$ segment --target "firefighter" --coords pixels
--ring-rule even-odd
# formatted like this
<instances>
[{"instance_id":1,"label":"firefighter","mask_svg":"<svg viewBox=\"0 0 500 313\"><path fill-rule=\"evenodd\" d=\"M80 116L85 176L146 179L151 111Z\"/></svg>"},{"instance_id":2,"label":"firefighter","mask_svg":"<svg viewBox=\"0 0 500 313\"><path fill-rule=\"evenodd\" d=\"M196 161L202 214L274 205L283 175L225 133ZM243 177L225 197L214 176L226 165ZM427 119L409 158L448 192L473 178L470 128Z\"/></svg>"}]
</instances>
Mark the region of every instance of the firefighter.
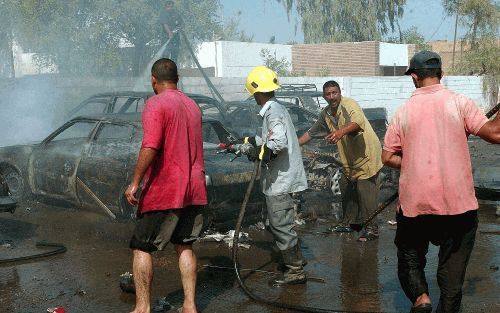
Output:
<instances>
[{"instance_id":1,"label":"firefighter","mask_svg":"<svg viewBox=\"0 0 500 313\"><path fill-rule=\"evenodd\" d=\"M307 189L307 182L300 149L291 117L285 107L278 102L274 95L274 91L280 87L277 75L274 71L264 66L257 66L248 74L246 81L246 89L255 99L260 108L259 114L263 119L261 137L257 136L245 138L245 144L242 148L242 153L246 154L251 161L262 162L263 171L261 177L262 189L265 196L270 230L281 253L284 261L283 273L273 281L274 285L306 283L306 275L303 267L305 263L301 253L298 237L294 229L294 203L298 193Z\"/></svg>"}]
</instances>

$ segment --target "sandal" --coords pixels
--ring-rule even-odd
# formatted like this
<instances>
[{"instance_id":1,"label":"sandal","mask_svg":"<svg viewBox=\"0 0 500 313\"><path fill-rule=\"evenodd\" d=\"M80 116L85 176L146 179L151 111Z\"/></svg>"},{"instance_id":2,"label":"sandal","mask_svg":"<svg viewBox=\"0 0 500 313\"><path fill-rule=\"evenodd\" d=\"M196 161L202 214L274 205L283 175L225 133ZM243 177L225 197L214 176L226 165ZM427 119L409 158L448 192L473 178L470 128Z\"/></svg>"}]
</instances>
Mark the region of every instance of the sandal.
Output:
<instances>
[{"instance_id":1,"label":"sandal","mask_svg":"<svg viewBox=\"0 0 500 313\"><path fill-rule=\"evenodd\" d=\"M378 233L368 230L370 231L365 231L358 239L359 242L364 242L371 241L377 239L378 239Z\"/></svg>"}]
</instances>

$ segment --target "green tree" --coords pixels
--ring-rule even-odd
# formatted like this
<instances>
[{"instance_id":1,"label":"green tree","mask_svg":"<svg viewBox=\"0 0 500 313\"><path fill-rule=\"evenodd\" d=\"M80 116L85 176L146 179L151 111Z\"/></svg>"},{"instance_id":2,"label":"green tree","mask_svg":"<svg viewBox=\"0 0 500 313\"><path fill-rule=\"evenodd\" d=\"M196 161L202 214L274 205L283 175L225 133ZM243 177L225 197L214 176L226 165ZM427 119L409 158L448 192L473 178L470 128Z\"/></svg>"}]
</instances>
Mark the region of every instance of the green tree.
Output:
<instances>
[{"instance_id":1,"label":"green tree","mask_svg":"<svg viewBox=\"0 0 500 313\"><path fill-rule=\"evenodd\" d=\"M20 16L17 25L18 32L16 37L24 48L37 53L37 60L42 64L55 64L61 73L88 73L106 75L127 74L138 75L150 59L166 40L166 36L158 22L159 14L164 2L155 0L67 0L63 1L51 0L4 0L13 3ZM217 13L220 6L220 0L176 0L176 5L185 22L184 31L192 43L213 38L214 34L220 34L222 30Z\"/></svg>"},{"instance_id":2,"label":"green tree","mask_svg":"<svg viewBox=\"0 0 500 313\"><path fill-rule=\"evenodd\" d=\"M406 44L415 44L418 51L419 50L427 50L431 49L431 47L425 40L424 36L420 33L418 32L416 27L414 26L413 26L408 29L400 32L400 35L397 37L389 37L387 40L388 42Z\"/></svg>"},{"instance_id":3,"label":"green tree","mask_svg":"<svg viewBox=\"0 0 500 313\"><path fill-rule=\"evenodd\" d=\"M327 42L379 40L390 31L394 31L397 21L403 14L404 6L407 0L351 0L347 1L335 0L275 0L281 2L289 15L294 8L300 16L301 20L305 43L318 43Z\"/></svg>"},{"instance_id":4,"label":"green tree","mask_svg":"<svg viewBox=\"0 0 500 313\"><path fill-rule=\"evenodd\" d=\"M458 13L459 19L462 25L468 28L467 39L469 40L472 50L477 49L479 38L483 36L498 36L499 18L500 18L498 1L492 0L442 0L443 6L448 14L453 16Z\"/></svg>"},{"instance_id":5,"label":"green tree","mask_svg":"<svg viewBox=\"0 0 500 313\"><path fill-rule=\"evenodd\" d=\"M219 39L222 40L232 41L251 42L253 41L253 35L247 35L245 31L239 28L240 19L242 12L238 11L236 15L230 18L223 27L222 33Z\"/></svg>"},{"instance_id":6,"label":"green tree","mask_svg":"<svg viewBox=\"0 0 500 313\"><path fill-rule=\"evenodd\" d=\"M291 64L284 56L280 59L277 58L275 52L274 54L268 49L263 48L260 52L260 56L261 56L264 63L264 65L273 70L279 75L277 76L290 76L290 72Z\"/></svg>"},{"instance_id":7,"label":"green tree","mask_svg":"<svg viewBox=\"0 0 500 313\"><path fill-rule=\"evenodd\" d=\"M468 30L464 38L468 47L461 55L461 57L452 69L452 73L469 75L472 74L487 75L498 81L500 78L500 53L498 33L498 29L500 25L500 18L498 1L490 0L443 0L443 5L446 11L450 15L454 15L458 14L460 24Z\"/></svg>"}]
</instances>

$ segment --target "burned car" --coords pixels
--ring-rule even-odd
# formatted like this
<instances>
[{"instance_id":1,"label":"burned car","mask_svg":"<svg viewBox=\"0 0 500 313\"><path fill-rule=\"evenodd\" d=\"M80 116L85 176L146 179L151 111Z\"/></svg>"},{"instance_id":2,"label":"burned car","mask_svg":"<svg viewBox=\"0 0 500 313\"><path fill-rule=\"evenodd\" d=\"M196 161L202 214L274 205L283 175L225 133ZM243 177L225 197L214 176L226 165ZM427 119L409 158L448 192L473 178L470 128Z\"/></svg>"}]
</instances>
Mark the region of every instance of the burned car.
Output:
<instances>
[{"instance_id":1,"label":"burned car","mask_svg":"<svg viewBox=\"0 0 500 313\"><path fill-rule=\"evenodd\" d=\"M155 95L151 92L120 91L118 92L112 92L96 94L85 100L68 113L69 118L85 115L106 114L129 113L135 113L143 111L145 103L150 97ZM196 102L202 113L203 117L207 117L222 121L226 127L231 127L231 121L226 118L225 109L221 103L215 99L204 95L186 93L185 94Z\"/></svg>"},{"instance_id":2,"label":"burned car","mask_svg":"<svg viewBox=\"0 0 500 313\"><path fill-rule=\"evenodd\" d=\"M474 183L476 195L478 199L496 202L500 214L500 165L499 161L500 155L500 145L491 144L475 136L470 136L468 140L473 172Z\"/></svg>"},{"instance_id":3,"label":"burned car","mask_svg":"<svg viewBox=\"0 0 500 313\"><path fill-rule=\"evenodd\" d=\"M44 196L46 198L63 200L84 207L96 209L114 218L129 218L134 212L134 208L129 205L123 195L134 169L141 143L142 135L141 115L137 113L130 114L109 114L74 118L55 131L40 143L35 145L13 146L0 148L0 172L4 175L14 197L21 201L30 195ZM232 156L218 152L218 143L234 141L234 135L223 126L220 121L204 118L203 123L204 156L209 203L207 214L207 219L217 222L217 215L225 216L221 219L229 219L224 214L234 212L232 218L236 218L236 210L244 196L252 171L252 164L245 159L240 158L230 162ZM253 198L258 202L259 194Z\"/></svg>"},{"instance_id":4,"label":"burned car","mask_svg":"<svg viewBox=\"0 0 500 313\"><path fill-rule=\"evenodd\" d=\"M341 176L341 166L336 146L319 139L314 139L302 147L302 154L309 187L309 191L304 194L305 197L316 206L330 206L331 203L340 201L340 195L339 180ZM233 130L244 136L253 136L260 133L262 120L258 114L260 108L252 97L246 100L226 102L227 117L233 122ZM309 110L294 102L287 102L277 97L279 102L284 105L291 117L298 137L303 134L317 121L319 114ZM381 107L374 108L363 108L364 113L382 143L388 125L386 108ZM399 171L384 166L382 173L383 187L394 187L398 184ZM295 96L305 93L299 90L293 90ZM311 198L318 198L311 201ZM321 200L322 204L316 200ZM317 92L316 96L321 95Z\"/></svg>"},{"instance_id":5,"label":"burned car","mask_svg":"<svg viewBox=\"0 0 500 313\"><path fill-rule=\"evenodd\" d=\"M282 102L287 103L293 104L293 105L307 110L318 115L323 107L327 105L326 101L323 98L322 92L318 90L315 84L309 84L281 84L280 88L275 91L275 95L276 99ZM249 97L247 101L253 100L253 97Z\"/></svg>"},{"instance_id":6,"label":"burned car","mask_svg":"<svg viewBox=\"0 0 500 313\"><path fill-rule=\"evenodd\" d=\"M10 195L9 188L2 175L0 175L0 212L9 212L13 213L15 210L17 205L17 201L12 197Z\"/></svg>"}]
</instances>

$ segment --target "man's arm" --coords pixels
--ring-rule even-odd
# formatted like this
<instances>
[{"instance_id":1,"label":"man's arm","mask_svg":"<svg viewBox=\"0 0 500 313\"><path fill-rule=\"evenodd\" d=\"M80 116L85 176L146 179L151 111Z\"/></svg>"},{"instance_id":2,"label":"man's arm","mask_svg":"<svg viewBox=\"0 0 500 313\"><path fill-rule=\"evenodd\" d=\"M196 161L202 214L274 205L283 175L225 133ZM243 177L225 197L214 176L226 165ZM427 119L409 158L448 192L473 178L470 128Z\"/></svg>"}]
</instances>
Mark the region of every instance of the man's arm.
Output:
<instances>
[{"instance_id":1,"label":"man's arm","mask_svg":"<svg viewBox=\"0 0 500 313\"><path fill-rule=\"evenodd\" d=\"M166 24L162 24L165 31L168 34L169 38L169 39L173 37L173 34L172 29L171 31L168 25L169 24L164 23Z\"/></svg>"},{"instance_id":2,"label":"man's arm","mask_svg":"<svg viewBox=\"0 0 500 313\"><path fill-rule=\"evenodd\" d=\"M401 168L401 164L402 158L401 154L399 154L385 150L382 150L382 161L384 165L394 168L399 169Z\"/></svg>"},{"instance_id":3,"label":"man's arm","mask_svg":"<svg viewBox=\"0 0 500 313\"><path fill-rule=\"evenodd\" d=\"M308 132L305 132L303 135L298 138L299 145L301 146L309 142L312 138Z\"/></svg>"},{"instance_id":4,"label":"man's arm","mask_svg":"<svg viewBox=\"0 0 500 313\"><path fill-rule=\"evenodd\" d=\"M496 118L487 122L481 127L477 133L477 137L478 136L484 140L494 144L500 144L500 113L497 113Z\"/></svg>"},{"instance_id":5,"label":"man's arm","mask_svg":"<svg viewBox=\"0 0 500 313\"><path fill-rule=\"evenodd\" d=\"M141 182L147 170L154 160L157 154L157 150L150 148L141 148L136 166L134 172L132 180L125 193L124 193L126 197L128 202L132 205L137 205L138 201L135 195L138 190L140 182Z\"/></svg>"},{"instance_id":6,"label":"man's arm","mask_svg":"<svg viewBox=\"0 0 500 313\"><path fill-rule=\"evenodd\" d=\"M361 127L356 123L352 122L346 126L336 131L331 133L324 138L330 143L336 143L343 137L348 134L360 131Z\"/></svg>"}]
</instances>

